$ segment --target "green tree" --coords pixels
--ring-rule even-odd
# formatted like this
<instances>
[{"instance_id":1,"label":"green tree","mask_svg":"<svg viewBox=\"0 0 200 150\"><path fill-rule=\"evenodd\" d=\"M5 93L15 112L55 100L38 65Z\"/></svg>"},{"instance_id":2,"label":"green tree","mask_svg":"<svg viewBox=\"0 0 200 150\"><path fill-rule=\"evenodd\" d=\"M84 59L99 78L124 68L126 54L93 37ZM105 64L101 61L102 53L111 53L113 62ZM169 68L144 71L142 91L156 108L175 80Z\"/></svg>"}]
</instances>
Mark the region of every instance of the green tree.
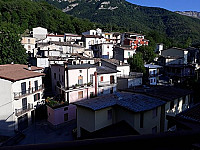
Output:
<instances>
[{"instance_id":1,"label":"green tree","mask_svg":"<svg viewBox=\"0 0 200 150\"><path fill-rule=\"evenodd\" d=\"M155 48L152 46L142 46L137 48L137 54L139 51L142 55L142 56L144 63L151 63L154 59L156 56L155 52Z\"/></svg>"},{"instance_id":2,"label":"green tree","mask_svg":"<svg viewBox=\"0 0 200 150\"><path fill-rule=\"evenodd\" d=\"M0 60L0 64L7 64L12 62L21 64L25 64L27 61L27 56L26 51L23 47L20 41L21 41L18 31L17 27L14 25L9 23L5 23L0 25Z\"/></svg>"},{"instance_id":3,"label":"green tree","mask_svg":"<svg viewBox=\"0 0 200 150\"><path fill-rule=\"evenodd\" d=\"M130 64L131 71L136 72L140 72L145 73L145 69L144 65L143 56L141 52L137 52L137 53L128 59L128 63Z\"/></svg>"}]
</instances>

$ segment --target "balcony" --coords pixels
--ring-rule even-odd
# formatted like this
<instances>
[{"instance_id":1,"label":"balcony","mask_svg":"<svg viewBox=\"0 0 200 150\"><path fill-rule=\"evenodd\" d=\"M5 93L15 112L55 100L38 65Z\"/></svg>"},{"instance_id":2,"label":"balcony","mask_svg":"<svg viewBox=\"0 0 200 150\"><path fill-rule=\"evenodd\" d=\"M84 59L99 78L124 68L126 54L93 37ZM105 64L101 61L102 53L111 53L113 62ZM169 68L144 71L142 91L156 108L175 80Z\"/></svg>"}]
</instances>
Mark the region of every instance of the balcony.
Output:
<instances>
[{"instance_id":1,"label":"balcony","mask_svg":"<svg viewBox=\"0 0 200 150\"><path fill-rule=\"evenodd\" d=\"M99 88L100 87L109 86L116 84L117 83L113 80L111 81L102 81L98 83Z\"/></svg>"},{"instance_id":2,"label":"balcony","mask_svg":"<svg viewBox=\"0 0 200 150\"><path fill-rule=\"evenodd\" d=\"M16 100L28 95L35 93L44 89L44 85L39 85L41 86L29 88L28 90L20 92L14 92L14 99Z\"/></svg>"},{"instance_id":3,"label":"balcony","mask_svg":"<svg viewBox=\"0 0 200 150\"><path fill-rule=\"evenodd\" d=\"M19 116L33 109L34 109L33 106L33 104L32 103L28 103L28 105L23 107L24 108L19 109L15 109L15 115L18 116Z\"/></svg>"}]
</instances>

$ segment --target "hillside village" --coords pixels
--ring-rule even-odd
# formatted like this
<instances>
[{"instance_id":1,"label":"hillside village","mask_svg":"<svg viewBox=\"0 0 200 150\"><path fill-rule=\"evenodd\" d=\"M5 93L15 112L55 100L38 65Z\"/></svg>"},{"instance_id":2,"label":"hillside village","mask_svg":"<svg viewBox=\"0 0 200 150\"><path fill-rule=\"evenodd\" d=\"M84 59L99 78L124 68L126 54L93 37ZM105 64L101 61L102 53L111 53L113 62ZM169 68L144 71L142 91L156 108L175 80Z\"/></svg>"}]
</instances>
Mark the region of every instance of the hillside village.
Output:
<instances>
[{"instance_id":1,"label":"hillside village","mask_svg":"<svg viewBox=\"0 0 200 150\"><path fill-rule=\"evenodd\" d=\"M128 32L123 33L117 32L105 32L98 28L93 30L85 31L80 35L69 33L61 35L49 33L47 29L40 27L36 27L28 34L22 37L21 43L24 47L29 57L29 63L26 65L16 64L13 62L10 64L0 65L0 85L2 85L0 91L1 95L0 134L9 137L13 137L17 134L23 134L23 131L40 119L46 120L47 125L55 129L65 126L65 124L75 121L77 126L72 131L75 139L101 138L113 136L138 135L152 134L185 130L185 128L193 130L193 127L199 126L199 116L196 115L199 107L194 91L191 87L191 82L199 79L200 50L191 46L185 49L175 47L164 49L163 43L158 43L155 50L156 58L150 64L144 64L145 72L133 72L129 63L129 59L133 57L137 52L138 47L144 46L148 46L151 41L145 38L145 35Z\"/></svg>"}]
</instances>

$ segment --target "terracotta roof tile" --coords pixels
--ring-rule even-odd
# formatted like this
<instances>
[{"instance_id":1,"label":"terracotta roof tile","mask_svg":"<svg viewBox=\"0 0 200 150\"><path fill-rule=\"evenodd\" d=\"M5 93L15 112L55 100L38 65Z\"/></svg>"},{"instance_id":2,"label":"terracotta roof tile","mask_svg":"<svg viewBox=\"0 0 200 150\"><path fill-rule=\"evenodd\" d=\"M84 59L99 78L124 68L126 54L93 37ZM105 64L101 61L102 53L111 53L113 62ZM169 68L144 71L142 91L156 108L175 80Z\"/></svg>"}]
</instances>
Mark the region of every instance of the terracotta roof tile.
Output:
<instances>
[{"instance_id":1,"label":"terracotta roof tile","mask_svg":"<svg viewBox=\"0 0 200 150\"><path fill-rule=\"evenodd\" d=\"M0 78L12 81L14 81L30 78L41 76L45 75L43 73L33 72L35 71L43 69L44 68L32 66L30 71L29 69L28 71L28 67L27 65L15 64L8 64L4 65L0 65Z\"/></svg>"}]
</instances>

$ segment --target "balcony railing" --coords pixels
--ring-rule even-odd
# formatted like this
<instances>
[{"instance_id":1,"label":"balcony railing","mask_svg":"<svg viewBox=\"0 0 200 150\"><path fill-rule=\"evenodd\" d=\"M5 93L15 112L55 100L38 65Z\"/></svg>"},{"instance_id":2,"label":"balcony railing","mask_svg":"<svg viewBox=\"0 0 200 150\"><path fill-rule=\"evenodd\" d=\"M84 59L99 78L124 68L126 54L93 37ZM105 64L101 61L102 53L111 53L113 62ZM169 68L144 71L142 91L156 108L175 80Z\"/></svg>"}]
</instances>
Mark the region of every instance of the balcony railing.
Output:
<instances>
[{"instance_id":1,"label":"balcony railing","mask_svg":"<svg viewBox=\"0 0 200 150\"><path fill-rule=\"evenodd\" d=\"M98 83L98 86L102 87L103 86L107 86L111 85L116 84L116 81L112 80L114 81L103 81Z\"/></svg>"},{"instance_id":2,"label":"balcony railing","mask_svg":"<svg viewBox=\"0 0 200 150\"><path fill-rule=\"evenodd\" d=\"M19 109L15 109L15 115L18 116L19 116L33 109L33 104L32 103L28 103L28 105L23 107L24 108Z\"/></svg>"},{"instance_id":3,"label":"balcony railing","mask_svg":"<svg viewBox=\"0 0 200 150\"><path fill-rule=\"evenodd\" d=\"M28 89L28 90L20 92L14 92L14 97L15 99L19 99L20 98L34 93L40 91L44 89L44 85L40 85L40 86L29 88Z\"/></svg>"}]
</instances>

